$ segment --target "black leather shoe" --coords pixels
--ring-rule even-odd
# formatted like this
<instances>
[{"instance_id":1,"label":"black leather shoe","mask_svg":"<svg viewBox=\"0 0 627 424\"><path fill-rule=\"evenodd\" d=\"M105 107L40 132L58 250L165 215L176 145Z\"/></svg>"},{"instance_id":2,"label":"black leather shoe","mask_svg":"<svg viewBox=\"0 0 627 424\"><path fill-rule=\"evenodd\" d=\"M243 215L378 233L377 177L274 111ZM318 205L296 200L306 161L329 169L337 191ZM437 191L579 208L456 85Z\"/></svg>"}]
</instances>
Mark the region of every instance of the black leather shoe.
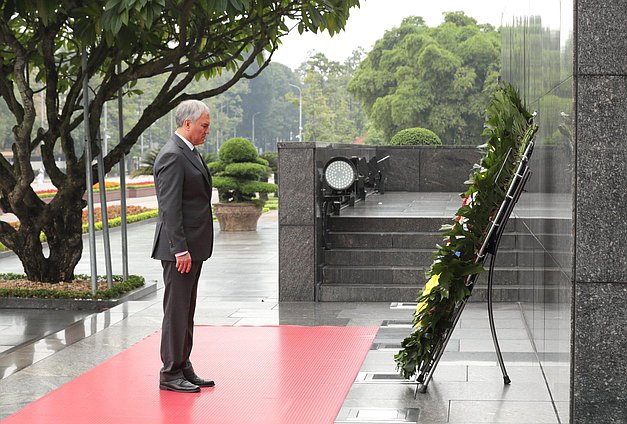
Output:
<instances>
[{"instance_id":1,"label":"black leather shoe","mask_svg":"<svg viewBox=\"0 0 627 424\"><path fill-rule=\"evenodd\" d=\"M214 381L210 380L206 380L199 377L195 374L191 375L186 375L185 378L191 383L200 387L214 387L215 385Z\"/></svg>"},{"instance_id":2,"label":"black leather shoe","mask_svg":"<svg viewBox=\"0 0 627 424\"><path fill-rule=\"evenodd\" d=\"M200 392L200 388L198 385L194 384L183 378L173 380L160 382L159 387L162 390L167 390L177 392L187 393L191 393Z\"/></svg>"}]
</instances>

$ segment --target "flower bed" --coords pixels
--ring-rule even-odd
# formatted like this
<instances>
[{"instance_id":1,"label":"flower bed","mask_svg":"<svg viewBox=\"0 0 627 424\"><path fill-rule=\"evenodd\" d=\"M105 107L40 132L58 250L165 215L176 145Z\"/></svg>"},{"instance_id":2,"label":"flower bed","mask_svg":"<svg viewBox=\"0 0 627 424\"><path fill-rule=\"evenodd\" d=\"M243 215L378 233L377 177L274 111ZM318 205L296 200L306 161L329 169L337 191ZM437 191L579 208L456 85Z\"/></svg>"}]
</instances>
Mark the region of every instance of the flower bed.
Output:
<instances>
[{"instance_id":1,"label":"flower bed","mask_svg":"<svg viewBox=\"0 0 627 424\"><path fill-rule=\"evenodd\" d=\"M263 208L263 213L265 213L271 210L278 210L278 198L273 195L270 195L267 201L264 203Z\"/></svg>"},{"instance_id":2,"label":"flower bed","mask_svg":"<svg viewBox=\"0 0 627 424\"><path fill-rule=\"evenodd\" d=\"M105 189L118 189L120 188L120 184L116 182L106 181L105 182ZM100 189L100 185L101 184L97 183L93 185L94 190L98 190Z\"/></svg>"},{"instance_id":3,"label":"flower bed","mask_svg":"<svg viewBox=\"0 0 627 424\"><path fill-rule=\"evenodd\" d=\"M154 181L144 181L142 182L132 183L126 185L127 193L127 197L142 197L148 195L154 195ZM54 188L53 189L37 190L35 192L41 199L48 200L54 197L57 193L58 189ZM106 182L105 189L111 197L112 192L120 192L120 184L115 182ZM94 193L99 192L99 185L97 182L94 186ZM117 198L114 193L115 200L119 199L119 193ZM153 190L146 190L150 188Z\"/></svg>"},{"instance_id":4,"label":"flower bed","mask_svg":"<svg viewBox=\"0 0 627 424\"><path fill-rule=\"evenodd\" d=\"M97 290L94 296L91 292L91 278L87 275L76 275L73 281L69 282L49 283L35 282L27 280L25 275L19 274L0 274L0 297L36 298L51 299L110 299L114 298L143 286L145 281L144 278L136 275L129 275L128 280L124 281L121 275L112 275L113 285L111 288L107 288L107 283L106 276L98 276L97 281Z\"/></svg>"},{"instance_id":5,"label":"flower bed","mask_svg":"<svg viewBox=\"0 0 627 424\"><path fill-rule=\"evenodd\" d=\"M121 217L121 206L107 206L107 216L109 220L115 219ZM137 206L127 206L127 216L136 215L153 210L145 207ZM102 221L101 207L94 208L94 220L97 222ZM88 221L88 211L83 209L82 216L82 223L87 225Z\"/></svg>"},{"instance_id":6,"label":"flower bed","mask_svg":"<svg viewBox=\"0 0 627 424\"><path fill-rule=\"evenodd\" d=\"M153 181L143 181L145 182L140 182L128 184L125 186L128 188L135 188L150 187L154 187L155 185Z\"/></svg>"}]
</instances>

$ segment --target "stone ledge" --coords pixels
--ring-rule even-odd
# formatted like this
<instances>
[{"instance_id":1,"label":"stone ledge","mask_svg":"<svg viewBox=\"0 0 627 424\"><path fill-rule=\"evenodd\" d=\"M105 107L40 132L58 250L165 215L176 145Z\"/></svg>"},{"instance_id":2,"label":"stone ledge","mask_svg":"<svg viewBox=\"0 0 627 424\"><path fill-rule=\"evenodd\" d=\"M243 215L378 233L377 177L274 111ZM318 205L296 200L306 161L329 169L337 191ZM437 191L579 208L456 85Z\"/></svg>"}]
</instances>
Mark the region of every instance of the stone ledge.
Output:
<instances>
[{"instance_id":1,"label":"stone ledge","mask_svg":"<svg viewBox=\"0 0 627 424\"><path fill-rule=\"evenodd\" d=\"M100 311L108 309L127 301L138 300L157 291L157 283L154 281L144 285L144 286L127 293L120 298L100 300L84 299L50 299L28 298L0 297L0 309L46 309L69 310L77 310Z\"/></svg>"}]
</instances>

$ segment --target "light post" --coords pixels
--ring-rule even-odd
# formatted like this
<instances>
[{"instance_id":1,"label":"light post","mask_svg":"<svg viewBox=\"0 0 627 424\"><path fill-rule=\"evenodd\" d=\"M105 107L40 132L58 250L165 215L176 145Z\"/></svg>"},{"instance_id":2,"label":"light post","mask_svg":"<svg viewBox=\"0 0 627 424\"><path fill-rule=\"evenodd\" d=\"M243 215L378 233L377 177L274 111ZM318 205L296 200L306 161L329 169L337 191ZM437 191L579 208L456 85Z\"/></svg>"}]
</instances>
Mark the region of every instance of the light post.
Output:
<instances>
[{"instance_id":1,"label":"light post","mask_svg":"<svg viewBox=\"0 0 627 424\"><path fill-rule=\"evenodd\" d=\"M106 156L108 152L108 137L109 139L108 132L108 104L106 101L104 104L104 138L104 145L103 156Z\"/></svg>"},{"instance_id":2,"label":"light post","mask_svg":"<svg viewBox=\"0 0 627 424\"><path fill-rule=\"evenodd\" d=\"M261 112L254 112L252 116L252 144L257 148L256 144L255 143L255 116Z\"/></svg>"},{"instance_id":3,"label":"light post","mask_svg":"<svg viewBox=\"0 0 627 424\"><path fill-rule=\"evenodd\" d=\"M297 89L299 93L299 133L298 138L301 143L303 141L302 136L302 91L300 87L294 84L288 83L291 86Z\"/></svg>"},{"instance_id":4,"label":"light post","mask_svg":"<svg viewBox=\"0 0 627 424\"><path fill-rule=\"evenodd\" d=\"M144 156L144 131L143 130L140 136L140 163ZM142 113L142 100L140 96L139 101L139 107L137 111L138 119L138 121L141 117Z\"/></svg>"}]
</instances>

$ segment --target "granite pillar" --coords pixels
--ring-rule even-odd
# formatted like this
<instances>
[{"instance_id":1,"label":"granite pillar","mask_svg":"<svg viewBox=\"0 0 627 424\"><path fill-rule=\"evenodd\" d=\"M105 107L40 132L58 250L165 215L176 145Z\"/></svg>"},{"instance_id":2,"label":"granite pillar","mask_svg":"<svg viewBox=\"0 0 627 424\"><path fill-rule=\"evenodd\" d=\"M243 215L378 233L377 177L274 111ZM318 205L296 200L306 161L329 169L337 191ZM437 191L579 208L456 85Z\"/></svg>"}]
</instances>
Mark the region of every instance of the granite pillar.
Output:
<instances>
[{"instance_id":1,"label":"granite pillar","mask_svg":"<svg viewBox=\"0 0 627 424\"><path fill-rule=\"evenodd\" d=\"M576 226L574 285L572 415L572 423L626 423L627 418L627 308L627 210L627 3L623 0L577 0L575 9L576 39L575 78L577 94L576 127L576 201L574 211Z\"/></svg>"},{"instance_id":2,"label":"granite pillar","mask_svg":"<svg viewBox=\"0 0 627 424\"><path fill-rule=\"evenodd\" d=\"M279 160L279 301L315 301L314 294L316 275L315 189L316 173L314 154L315 150L315 143L299 142L286 142L278 144Z\"/></svg>"}]
</instances>

